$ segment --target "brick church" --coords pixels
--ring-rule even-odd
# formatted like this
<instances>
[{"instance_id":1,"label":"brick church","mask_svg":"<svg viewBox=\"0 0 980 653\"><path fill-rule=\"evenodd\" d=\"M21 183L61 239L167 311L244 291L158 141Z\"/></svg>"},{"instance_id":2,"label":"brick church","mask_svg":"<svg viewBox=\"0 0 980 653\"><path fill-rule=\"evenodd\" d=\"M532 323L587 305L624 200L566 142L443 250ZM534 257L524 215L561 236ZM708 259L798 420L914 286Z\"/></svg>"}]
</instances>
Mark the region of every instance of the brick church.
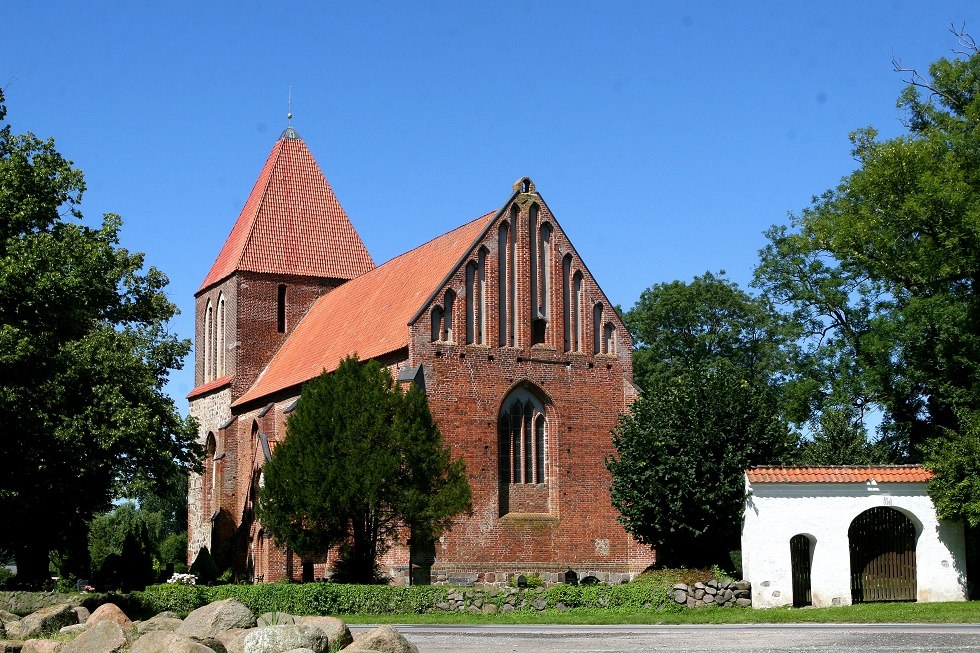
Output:
<instances>
[{"instance_id":1,"label":"brick church","mask_svg":"<svg viewBox=\"0 0 980 653\"><path fill-rule=\"evenodd\" d=\"M461 517L429 550L419 551L400 541L381 562L396 581L504 583L511 574L540 574L544 580L560 580L567 570L613 582L629 578L653 563L653 552L634 541L617 522L609 497L610 476L603 461L612 451L610 429L637 394L632 379L630 335L530 179L519 179L501 206L380 265L376 265L305 143L290 126L275 144L227 240L196 294L195 387L188 397L206 452L204 473L191 478L189 496L189 558L207 546L220 567L231 567L238 581L313 580L329 576L332 551L311 560L276 546L253 514L263 465L286 434L286 422L304 383L353 354L385 364L399 382L420 384L451 453L464 459L472 491L473 514Z\"/></svg>"}]
</instances>

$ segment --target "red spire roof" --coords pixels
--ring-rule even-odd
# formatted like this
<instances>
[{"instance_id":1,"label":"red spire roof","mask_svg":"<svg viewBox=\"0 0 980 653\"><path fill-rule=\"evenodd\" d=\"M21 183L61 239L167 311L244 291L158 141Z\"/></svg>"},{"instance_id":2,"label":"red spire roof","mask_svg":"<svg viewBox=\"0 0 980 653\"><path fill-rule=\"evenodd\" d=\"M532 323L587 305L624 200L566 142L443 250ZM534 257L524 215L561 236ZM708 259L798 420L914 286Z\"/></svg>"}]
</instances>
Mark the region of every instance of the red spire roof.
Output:
<instances>
[{"instance_id":1,"label":"red spire roof","mask_svg":"<svg viewBox=\"0 0 980 653\"><path fill-rule=\"evenodd\" d=\"M750 468L746 473L750 482L755 483L864 483L873 479L876 483L891 482L928 482L932 477L932 473L919 465L886 465L884 466L837 466L817 467L761 466Z\"/></svg>"},{"instance_id":2,"label":"red spire roof","mask_svg":"<svg viewBox=\"0 0 980 653\"><path fill-rule=\"evenodd\" d=\"M333 371L344 357L356 353L361 360L367 360L409 346L409 321L470 249L497 212L491 212L387 262L368 273L351 280L319 298L276 354L253 386L233 404L237 406L304 382L325 371Z\"/></svg>"},{"instance_id":3,"label":"red spire roof","mask_svg":"<svg viewBox=\"0 0 980 653\"><path fill-rule=\"evenodd\" d=\"M198 292L219 282L238 270L341 279L351 279L375 268L373 261L308 148L292 128L287 128L274 146L249 197L230 234Z\"/></svg>"}]
</instances>

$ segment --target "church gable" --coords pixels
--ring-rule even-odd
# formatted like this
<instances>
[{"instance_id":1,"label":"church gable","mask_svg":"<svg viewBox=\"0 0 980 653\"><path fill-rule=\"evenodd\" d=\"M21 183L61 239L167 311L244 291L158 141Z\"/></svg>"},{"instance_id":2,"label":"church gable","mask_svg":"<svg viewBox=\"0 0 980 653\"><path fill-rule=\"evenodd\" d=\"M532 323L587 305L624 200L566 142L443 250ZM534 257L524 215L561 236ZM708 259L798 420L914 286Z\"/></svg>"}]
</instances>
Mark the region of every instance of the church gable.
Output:
<instances>
[{"instance_id":1,"label":"church gable","mask_svg":"<svg viewBox=\"0 0 980 653\"><path fill-rule=\"evenodd\" d=\"M431 342L527 349L544 349L574 355L627 355L633 343L624 325L530 179L524 178L514 184L514 194L411 320L416 334L427 333Z\"/></svg>"}]
</instances>

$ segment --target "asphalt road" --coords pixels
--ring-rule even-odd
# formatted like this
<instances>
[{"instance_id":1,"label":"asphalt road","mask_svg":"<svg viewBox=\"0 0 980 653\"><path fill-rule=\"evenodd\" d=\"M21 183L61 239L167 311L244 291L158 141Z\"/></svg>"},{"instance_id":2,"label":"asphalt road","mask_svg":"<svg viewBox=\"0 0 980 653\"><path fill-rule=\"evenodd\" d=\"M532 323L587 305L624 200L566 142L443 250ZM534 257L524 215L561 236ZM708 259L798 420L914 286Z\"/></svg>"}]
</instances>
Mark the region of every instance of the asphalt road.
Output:
<instances>
[{"instance_id":1,"label":"asphalt road","mask_svg":"<svg viewBox=\"0 0 980 653\"><path fill-rule=\"evenodd\" d=\"M680 651L750 653L769 653L785 651L851 653L916 652L980 652L980 625L905 624L851 625L824 624L808 625L765 625L674 626L467 626L399 625L395 627L423 653L473 653L480 652L509 653L633 653L639 651ZM362 630L365 626L357 626L351 629Z\"/></svg>"}]
</instances>

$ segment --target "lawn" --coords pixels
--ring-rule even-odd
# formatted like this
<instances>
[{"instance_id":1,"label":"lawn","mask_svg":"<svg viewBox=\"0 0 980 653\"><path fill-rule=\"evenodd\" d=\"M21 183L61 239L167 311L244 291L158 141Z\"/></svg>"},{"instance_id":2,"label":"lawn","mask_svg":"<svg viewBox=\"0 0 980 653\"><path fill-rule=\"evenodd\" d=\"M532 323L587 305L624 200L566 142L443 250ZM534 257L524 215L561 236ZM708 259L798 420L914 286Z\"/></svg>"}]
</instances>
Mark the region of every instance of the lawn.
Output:
<instances>
[{"instance_id":1,"label":"lawn","mask_svg":"<svg viewBox=\"0 0 980 653\"><path fill-rule=\"evenodd\" d=\"M613 610L593 609L548 610L543 612L515 612L493 615L455 613L378 615L359 614L342 616L350 624L368 623L413 624L587 624L591 625L652 624L674 625L682 624L845 623L980 623L980 601L967 602L925 603L881 603L823 608L776 608L766 609L709 607L672 612L642 611L626 612Z\"/></svg>"}]
</instances>

